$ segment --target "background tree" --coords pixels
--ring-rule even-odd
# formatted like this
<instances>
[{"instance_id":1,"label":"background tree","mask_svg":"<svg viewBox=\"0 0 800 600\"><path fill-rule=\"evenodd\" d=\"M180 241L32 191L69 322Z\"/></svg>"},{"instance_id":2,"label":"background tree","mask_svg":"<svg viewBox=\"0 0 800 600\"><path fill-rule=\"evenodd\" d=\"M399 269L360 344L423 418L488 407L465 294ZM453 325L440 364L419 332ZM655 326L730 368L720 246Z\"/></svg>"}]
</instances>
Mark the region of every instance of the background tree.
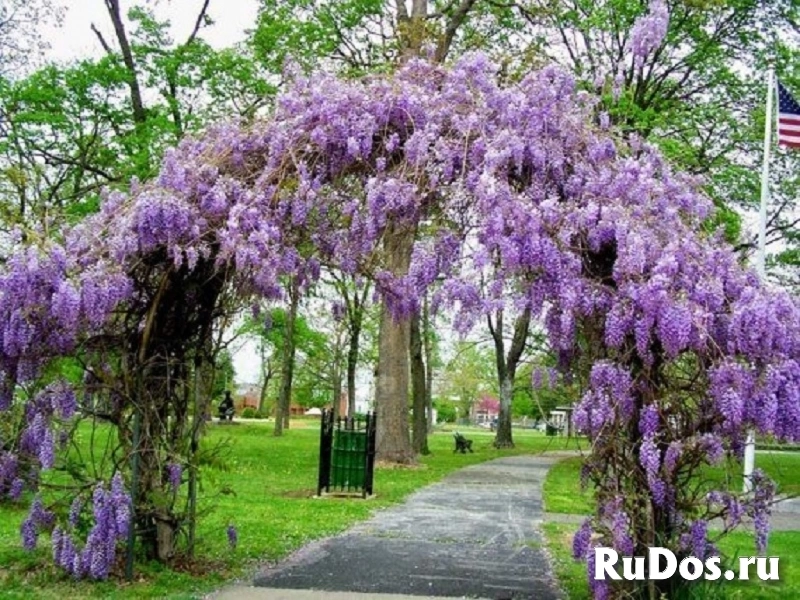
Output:
<instances>
[{"instance_id":1,"label":"background tree","mask_svg":"<svg viewBox=\"0 0 800 600\"><path fill-rule=\"evenodd\" d=\"M491 315L487 316L488 325L494 346L494 355L500 396L499 415L494 445L499 448L508 447L513 447L512 428L512 402L515 386L517 369L521 361L526 347L531 318L531 310L527 308L514 320L512 339L507 351L504 328L504 309L497 310L493 319Z\"/></svg>"},{"instance_id":2,"label":"background tree","mask_svg":"<svg viewBox=\"0 0 800 600\"><path fill-rule=\"evenodd\" d=\"M357 278L350 276L343 272L332 271L330 274L333 287L338 297L337 311L344 310L340 318L346 323L347 339L346 370L346 383L348 402L348 416L356 413L356 375L361 355L361 340L368 309L367 303L372 286L370 281L363 278Z\"/></svg>"},{"instance_id":3,"label":"background tree","mask_svg":"<svg viewBox=\"0 0 800 600\"><path fill-rule=\"evenodd\" d=\"M204 3L196 17L195 26L186 39L177 44L168 34L169 22L157 20L151 11L133 3L126 19L124 3L109 0L105 6L114 37L105 37L97 23L91 25L106 55L98 59L89 59L65 66L49 65L20 79L0 79L0 206L3 228L35 226L48 232L57 231L63 219L72 222L97 209L99 193L104 186L124 188L133 176L141 181L151 178L165 148L181 139L182 135L199 131L214 119L229 118L233 113L249 119L272 98L275 90L244 49L213 50L201 37L208 18L209 1Z\"/></svg>"},{"instance_id":4,"label":"background tree","mask_svg":"<svg viewBox=\"0 0 800 600\"><path fill-rule=\"evenodd\" d=\"M64 4L54 0L4 0L0 10L0 78L19 76L40 63L49 44L42 30L48 25L55 26L60 25L64 12Z\"/></svg>"},{"instance_id":5,"label":"background tree","mask_svg":"<svg viewBox=\"0 0 800 600\"><path fill-rule=\"evenodd\" d=\"M659 146L670 161L686 171L704 176L707 191L718 206L715 221L746 255L755 250L755 233L743 231L740 215L757 211L760 196L759 167L763 142L763 115L766 67L772 63L789 84L797 84L798 42L798 6L791 0L765 3L748 0L727 0L720 2L653 1L648 4L606 0L598 2L520 2L515 5L530 27L532 52L548 61L567 67L587 88L605 91L604 108L627 136L634 132ZM773 159L782 176L774 178L768 235L775 265L791 266L790 271L796 273L797 216L791 205L799 184L793 156L779 155ZM653 37L661 40L651 52L647 41ZM776 270L776 276L788 275L786 267ZM651 16L642 20L643 9Z\"/></svg>"},{"instance_id":6,"label":"background tree","mask_svg":"<svg viewBox=\"0 0 800 600\"><path fill-rule=\"evenodd\" d=\"M493 360L491 349L472 342L457 342L454 350L455 354L446 364L443 370L440 392L442 399L454 399L457 403L457 414L459 419L470 419L473 406L483 394L497 395L497 378L492 369Z\"/></svg>"}]
</instances>

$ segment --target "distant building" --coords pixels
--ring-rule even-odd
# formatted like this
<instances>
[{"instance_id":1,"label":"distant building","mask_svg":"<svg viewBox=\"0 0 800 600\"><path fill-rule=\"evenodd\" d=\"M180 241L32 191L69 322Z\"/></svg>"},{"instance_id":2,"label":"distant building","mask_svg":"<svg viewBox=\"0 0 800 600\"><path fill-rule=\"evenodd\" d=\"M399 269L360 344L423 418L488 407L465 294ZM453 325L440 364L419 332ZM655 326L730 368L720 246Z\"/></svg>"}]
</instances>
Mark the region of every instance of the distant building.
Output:
<instances>
[{"instance_id":1,"label":"distant building","mask_svg":"<svg viewBox=\"0 0 800 600\"><path fill-rule=\"evenodd\" d=\"M498 417L500 405L499 400L487 394L485 394L471 405L470 418L476 424L482 424L491 423L494 419Z\"/></svg>"},{"instance_id":2,"label":"distant building","mask_svg":"<svg viewBox=\"0 0 800 600\"><path fill-rule=\"evenodd\" d=\"M234 394L234 404L238 412L239 411L249 407L257 410L259 405L261 390L259 386L249 384L238 386Z\"/></svg>"}]
</instances>

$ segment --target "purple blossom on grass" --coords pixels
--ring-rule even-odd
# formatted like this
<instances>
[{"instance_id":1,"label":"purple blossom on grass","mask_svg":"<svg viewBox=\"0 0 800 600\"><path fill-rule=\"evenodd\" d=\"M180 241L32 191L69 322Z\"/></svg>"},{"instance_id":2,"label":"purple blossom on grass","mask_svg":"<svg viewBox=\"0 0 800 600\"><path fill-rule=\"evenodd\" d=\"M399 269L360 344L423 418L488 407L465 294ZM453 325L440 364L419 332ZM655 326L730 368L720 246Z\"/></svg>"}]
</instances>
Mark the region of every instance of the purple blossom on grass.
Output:
<instances>
[{"instance_id":1,"label":"purple blossom on grass","mask_svg":"<svg viewBox=\"0 0 800 600\"><path fill-rule=\"evenodd\" d=\"M38 529L32 518L29 515L21 524L20 530L23 548L28 551L33 551L36 547L38 536Z\"/></svg>"},{"instance_id":2,"label":"purple blossom on grass","mask_svg":"<svg viewBox=\"0 0 800 600\"><path fill-rule=\"evenodd\" d=\"M572 554L574 559L585 559L589 550L593 532L590 519L585 519L580 528L575 534L573 538Z\"/></svg>"},{"instance_id":3,"label":"purple blossom on grass","mask_svg":"<svg viewBox=\"0 0 800 600\"><path fill-rule=\"evenodd\" d=\"M232 523L227 526L227 537L229 546L231 550L235 550L237 546L238 542L238 532L236 528Z\"/></svg>"}]
</instances>

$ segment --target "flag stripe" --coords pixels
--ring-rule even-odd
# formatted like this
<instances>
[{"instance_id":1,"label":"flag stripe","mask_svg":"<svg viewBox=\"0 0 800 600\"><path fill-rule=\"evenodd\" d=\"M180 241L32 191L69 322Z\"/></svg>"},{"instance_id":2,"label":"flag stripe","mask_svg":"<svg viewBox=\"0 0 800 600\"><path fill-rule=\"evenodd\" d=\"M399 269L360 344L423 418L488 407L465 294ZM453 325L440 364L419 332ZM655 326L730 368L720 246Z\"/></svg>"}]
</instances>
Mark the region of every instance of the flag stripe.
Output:
<instances>
[{"instance_id":1,"label":"flag stripe","mask_svg":"<svg viewBox=\"0 0 800 600\"><path fill-rule=\"evenodd\" d=\"M781 133L781 139L783 140L800 142L800 133L790 132L792 133Z\"/></svg>"},{"instance_id":2,"label":"flag stripe","mask_svg":"<svg viewBox=\"0 0 800 600\"><path fill-rule=\"evenodd\" d=\"M800 148L800 105L791 94L779 81L777 84L778 100L778 144L790 148Z\"/></svg>"}]
</instances>

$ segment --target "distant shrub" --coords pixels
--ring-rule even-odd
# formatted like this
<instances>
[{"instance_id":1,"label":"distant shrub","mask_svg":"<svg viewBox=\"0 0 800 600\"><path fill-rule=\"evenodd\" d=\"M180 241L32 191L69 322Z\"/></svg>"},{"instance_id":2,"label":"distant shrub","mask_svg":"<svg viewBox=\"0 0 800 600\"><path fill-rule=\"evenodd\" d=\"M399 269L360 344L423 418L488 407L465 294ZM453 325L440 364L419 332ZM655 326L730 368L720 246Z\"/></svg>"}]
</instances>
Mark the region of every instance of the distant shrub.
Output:
<instances>
[{"instance_id":1,"label":"distant shrub","mask_svg":"<svg viewBox=\"0 0 800 600\"><path fill-rule=\"evenodd\" d=\"M254 418L258 418L256 415L258 414L256 409L252 407L247 407L242 410L241 414L241 418L246 418L250 419Z\"/></svg>"}]
</instances>

